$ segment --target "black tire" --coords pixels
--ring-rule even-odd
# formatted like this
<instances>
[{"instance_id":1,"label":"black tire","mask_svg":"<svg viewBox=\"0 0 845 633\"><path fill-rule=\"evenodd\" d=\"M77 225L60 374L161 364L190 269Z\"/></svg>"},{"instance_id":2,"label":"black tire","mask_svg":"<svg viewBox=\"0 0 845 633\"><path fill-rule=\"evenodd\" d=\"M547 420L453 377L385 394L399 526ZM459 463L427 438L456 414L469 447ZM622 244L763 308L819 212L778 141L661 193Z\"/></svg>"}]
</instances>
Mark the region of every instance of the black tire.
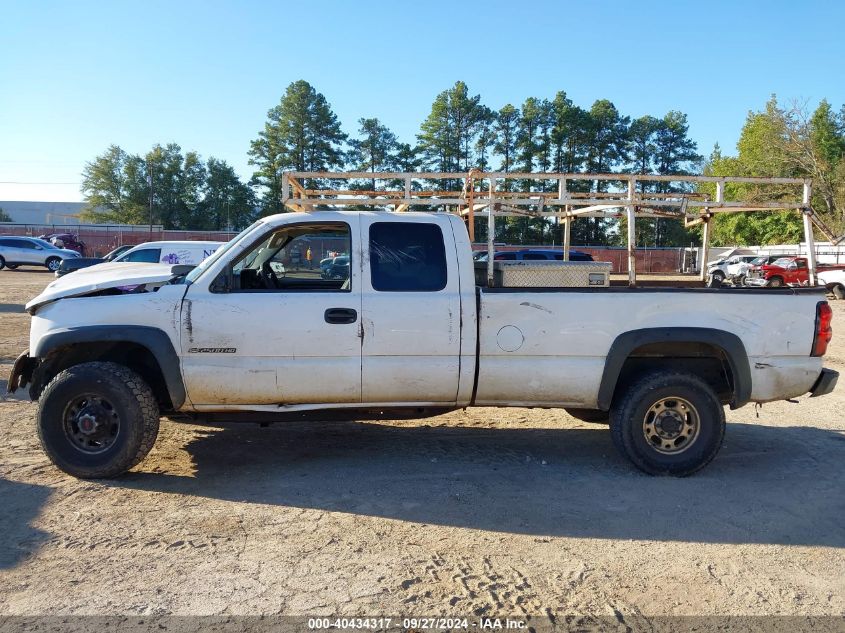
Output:
<instances>
[{"instance_id":1,"label":"black tire","mask_svg":"<svg viewBox=\"0 0 845 633\"><path fill-rule=\"evenodd\" d=\"M59 469L80 479L117 477L141 462L151 449L156 439L159 427L159 406L150 388L138 374L122 365L109 362L91 362L73 366L59 373L46 387L40 397L37 423L39 438L48 457ZM84 422L88 429L84 430L82 417Z\"/></svg>"},{"instance_id":2,"label":"black tire","mask_svg":"<svg viewBox=\"0 0 845 633\"><path fill-rule=\"evenodd\" d=\"M784 283L783 278L775 276L769 279L767 286L774 288L778 288L783 287Z\"/></svg>"},{"instance_id":3,"label":"black tire","mask_svg":"<svg viewBox=\"0 0 845 633\"><path fill-rule=\"evenodd\" d=\"M837 300L841 300L845 299L845 288L840 284L836 284L832 289L832 293Z\"/></svg>"},{"instance_id":4,"label":"black tire","mask_svg":"<svg viewBox=\"0 0 845 633\"><path fill-rule=\"evenodd\" d=\"M582 421L594 423L609 423L609 412L595 409L573 408L566 408L565 411L572 417Z\"/></svg>"},{"instance_id":5,"label":"black tire","mask_svg":"<svg viewBox=\"0 0 845 633\"><path fill-rule=\"evenodd\" d=\"M661 371L649 374L622 388L612 405L610 418L611 434L616 448L639 469L651 475L687 476L704 467L715 457L721 446L725 431L724 409L713 389L695 375L679 372ZM692 424L692 417L697 418L697 424ZM659 408L655 417L653 408ZM673 423L681 428L672 429ZM676 429L677 435L671 436Z\"/></svg>"},{"instance_id":6,"label":"black tire","mask_svg":"<svg viewBox=\"0 0 845 633\"><path fill-rule=\"evenodd\" d=\"M725 274L722 272L717 270L712 273L711 278L716 281L720 284L724 282L725 278Z\"/></svg>"},{"instance_id":7,"label":"black tire","mask_svg":"<svg viewBox=\"0 0 845 633\"><path fill-rule=\"evenodd\" d=\"M2 270L6 265L5 260L1 255L0 257L0 270Z\"/></svg>"},{"instance_id":8,"label":"black tire","mask_svg":"<svg viewBox=\"0 0 845 633\"><path fill-rule=\"evenodd\" d=\"M734 279L733 284L736 287L743 287L746 285L745 282L746 276L744 275L739 275Z\"/></svg>"},{"instance_id":9,"label":"black tire","mask_svg":"<svg viewBox=\"0 0 845 633\"><path fill-rule=\"evenodd\" d=\"M20 266L17 264L6 264L6 268L7 268L10 270L15 270Z\"/></svg>"},{"instance_id":10,"label":"black tire","mask_svg":"<svg viewBox=\"0 0 845 633\"><path fill-rule=\"evenodd\" d=\"M61 259L58 257L50 257L45 261L45 265L50 271L55 272L57 271L61 264Z\"/></svg>"}]
</instances>

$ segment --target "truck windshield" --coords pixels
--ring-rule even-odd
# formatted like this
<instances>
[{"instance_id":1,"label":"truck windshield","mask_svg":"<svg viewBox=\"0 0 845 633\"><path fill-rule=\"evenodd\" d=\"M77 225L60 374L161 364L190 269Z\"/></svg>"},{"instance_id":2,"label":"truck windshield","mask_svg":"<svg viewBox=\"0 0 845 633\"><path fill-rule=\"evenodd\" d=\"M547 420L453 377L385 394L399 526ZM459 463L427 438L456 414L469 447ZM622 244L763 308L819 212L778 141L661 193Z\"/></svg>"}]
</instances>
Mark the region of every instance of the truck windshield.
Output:
<instances>
[{"instance_id":1,"label":"truck windshield","mask_svg":"<svg viewBox=\"0 0 845 633\"><path fill-rule=\"evenodd\" d=\"M191 284L206 270L215 262L222 258L224 255L238 244L254 230L263 224L263 220L258 220L242 231L232 239L219 248L211 255L189 272L184 279L184 283Z\"/></svg>"}]
</instances>

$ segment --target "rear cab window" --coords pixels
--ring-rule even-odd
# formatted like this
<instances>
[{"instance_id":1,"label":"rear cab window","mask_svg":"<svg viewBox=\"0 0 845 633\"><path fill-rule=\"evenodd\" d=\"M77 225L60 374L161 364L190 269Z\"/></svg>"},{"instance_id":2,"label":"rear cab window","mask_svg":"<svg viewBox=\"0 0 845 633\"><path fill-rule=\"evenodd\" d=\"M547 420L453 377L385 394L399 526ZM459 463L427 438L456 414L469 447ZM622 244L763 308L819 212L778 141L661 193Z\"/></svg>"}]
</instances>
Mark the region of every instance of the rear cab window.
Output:
<instances>
[{"instance_id":1,"label":"rear cab window","mask_svg":"<svg viewBox=\"0 0 845 633\"><path fill-rule=\"evenodd\" d=\"M441 229L437 224L402 222L375 222L370 226L369 241L371 283L374 290L386 292L435 292L445 289L447 282L447 266L443 234Z\"/></svg>"}]
</instances>

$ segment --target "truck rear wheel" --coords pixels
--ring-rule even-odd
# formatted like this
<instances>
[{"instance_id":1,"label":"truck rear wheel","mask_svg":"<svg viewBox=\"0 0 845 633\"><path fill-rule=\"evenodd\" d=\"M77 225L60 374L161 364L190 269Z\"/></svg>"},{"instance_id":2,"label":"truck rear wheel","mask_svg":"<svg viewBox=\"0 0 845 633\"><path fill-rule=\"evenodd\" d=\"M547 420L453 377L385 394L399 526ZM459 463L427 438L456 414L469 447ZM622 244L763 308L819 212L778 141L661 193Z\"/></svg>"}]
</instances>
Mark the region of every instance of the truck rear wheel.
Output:
<instances>
[{"instance_id":1,"label":"truck rear wheel","mask_svg":"<svg viewBox=\"0 0 845 633\"><path fill-rule=\"evenodd\" d=\"M840 284L836 284L832 289L832 293L837 300L841 300L845 299L845 287Z\"/></svg>"},{"instance_id":2,"label":"truck rear wheel","mask_svg":"<svg viewBox=\"0 0 845 633\"><path fill-rule=\"evenodd\" d=\"M154 444L159 429L159 407L150 388L138 374L124 366L109 362L91 362L73 366L57 374L44 390L40 398L37 423L39 438L47 455L56 466L67 473L80 478L109 478L122 474L143 460Z\"/></svg>"},{"instance_id":3,"label":"truck rear wheel","mask_svg":"<svg viewBox=\"0 0 845 633\"><path fill-rule=\"evenodd\" d=\"M724 410L717 396L711 387L695 375L678 372L663 371L649 374L632 383L619 393L611 409L610 421L612 437L617 449L642 471L654 475L687 476L704 467L715 457L721 447L725 430Z\"/></svg>"},{"instance_id":4,"label":"truck rear wheel","mask_svg":"<svg viewBox=\"0 0 845 633\"><path fill-rule=\"evenodd\" d=\"M573 408L566 408L565 411L572 417L582 421L597 423L608 423L609 419L609 412L595 409Z\"/></svg>"}]
</instances>

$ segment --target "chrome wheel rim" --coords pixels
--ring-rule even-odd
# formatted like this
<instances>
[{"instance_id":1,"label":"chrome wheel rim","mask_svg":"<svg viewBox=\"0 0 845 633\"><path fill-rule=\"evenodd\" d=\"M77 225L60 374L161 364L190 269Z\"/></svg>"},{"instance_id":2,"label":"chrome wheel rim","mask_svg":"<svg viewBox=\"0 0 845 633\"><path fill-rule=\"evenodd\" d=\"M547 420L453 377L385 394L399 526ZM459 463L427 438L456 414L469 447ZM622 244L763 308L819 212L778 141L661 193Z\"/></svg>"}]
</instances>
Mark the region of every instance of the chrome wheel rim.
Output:
<instances>
[{"instance_id":1,"label":"chrome wheel rim","mask_svg":"<svg viewBox=\"0 0 845 633\"><path fill-rule=\"evenodd\" d=\"M651 448L663 454L679 454L690 448L695 442L700 432L700 417L695 407L688 401L680 397L670 396L656 402L646 411L642 424L644 438Z\"/></svg>"},{"instance_id":2,"label":"chrome wheel rim","mask_svg":"<svg viewBox=\"0 0 845 633\"><path fill-rule=\"evenodd\" d=\"M61 264L60 260L58 260L52 259L48 264L48 269L55 272L59 268Z\"/></svg>"}]
</instances>

